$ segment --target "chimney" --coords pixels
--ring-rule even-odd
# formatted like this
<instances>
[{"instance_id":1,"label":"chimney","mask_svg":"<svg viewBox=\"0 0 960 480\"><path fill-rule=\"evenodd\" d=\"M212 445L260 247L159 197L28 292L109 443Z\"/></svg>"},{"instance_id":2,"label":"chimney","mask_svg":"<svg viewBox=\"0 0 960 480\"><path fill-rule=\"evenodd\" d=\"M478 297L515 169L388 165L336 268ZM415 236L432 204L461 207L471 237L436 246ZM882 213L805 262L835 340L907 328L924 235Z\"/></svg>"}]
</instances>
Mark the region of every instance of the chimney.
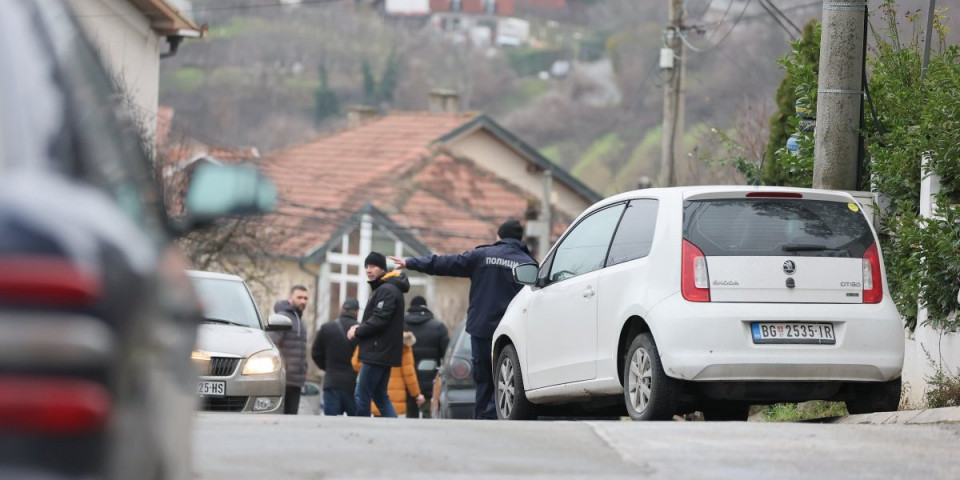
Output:
<instances>
[{"instance_id":1,"label":"chimney","mask_svg":"<svg viewBox=\"0 0 960 480\"><path fill-rule=\"evenodd\" d=\"M459 111L459 106L460 98L457 91L445 89L434 89L430 91L428 103L428 110L432 113L455 113Z\"/></svg>"},{"instance_id":2,"label":"chimney","mask_svg":"<svg viewBox=\"0 0 960 480\"><path fill-rule=\"evenodd\" d=\"M355 128L360 126L374 118L377 117L378 113L374 107L363 105L354 105L349 107L347 112L348 128Z\"/></svg>"}]
</instances>

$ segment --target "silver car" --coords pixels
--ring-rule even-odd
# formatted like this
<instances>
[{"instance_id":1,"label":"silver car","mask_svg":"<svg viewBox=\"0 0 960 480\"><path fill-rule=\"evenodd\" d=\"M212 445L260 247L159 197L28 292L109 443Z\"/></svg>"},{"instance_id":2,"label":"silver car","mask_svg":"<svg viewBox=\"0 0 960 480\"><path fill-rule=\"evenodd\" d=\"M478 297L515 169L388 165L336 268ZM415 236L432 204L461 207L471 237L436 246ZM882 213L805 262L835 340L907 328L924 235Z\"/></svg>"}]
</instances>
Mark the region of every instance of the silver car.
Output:
<instances>
[{"instance_id":1,"label":"silver car","mask_svg":"<svg viewBox=\"0 0 960 480\"><path fill-rule=\"evenodd\" d=\"M271 315L265 324L247 286L240 277L212 272L188 271L204 309L204 323L199 327L196 347L190 357L198 372L197 394L200 398L202 410L213 411L269 413L278 411L282 404L285 382L285 370L280 353L265 331L291 329L291 321L283 315Z\"/></svg>"}]
</instances>

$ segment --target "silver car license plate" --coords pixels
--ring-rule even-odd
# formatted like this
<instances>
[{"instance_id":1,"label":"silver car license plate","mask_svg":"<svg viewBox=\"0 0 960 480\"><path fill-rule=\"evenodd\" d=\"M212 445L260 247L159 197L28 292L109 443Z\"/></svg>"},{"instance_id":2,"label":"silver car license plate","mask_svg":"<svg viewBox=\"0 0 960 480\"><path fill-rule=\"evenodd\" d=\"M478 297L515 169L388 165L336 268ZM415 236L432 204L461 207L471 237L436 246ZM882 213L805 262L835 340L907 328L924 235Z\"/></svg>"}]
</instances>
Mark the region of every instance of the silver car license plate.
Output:
<instances>
[{"instance_id":1,"label":"silver car license plate","mask_svg":"<svg viewBox=\"0 0 960 480\"><path fill-rule=\"evenodd\" d=\"M782 322L754 322L750 324L754 344L836 344L834 325L830 323L804 323Z\"/></svg>"},{"instance_id":2,"label":"silver car license plate","mask_svg":"<svg viewBox=\"0 0 960 480\"><path fill-rule=\"evenodd\" d=\"M198 389L197 393L202 396L225 396L225 382L221 381L198 381Z\"/></svg>"}]
</instances>

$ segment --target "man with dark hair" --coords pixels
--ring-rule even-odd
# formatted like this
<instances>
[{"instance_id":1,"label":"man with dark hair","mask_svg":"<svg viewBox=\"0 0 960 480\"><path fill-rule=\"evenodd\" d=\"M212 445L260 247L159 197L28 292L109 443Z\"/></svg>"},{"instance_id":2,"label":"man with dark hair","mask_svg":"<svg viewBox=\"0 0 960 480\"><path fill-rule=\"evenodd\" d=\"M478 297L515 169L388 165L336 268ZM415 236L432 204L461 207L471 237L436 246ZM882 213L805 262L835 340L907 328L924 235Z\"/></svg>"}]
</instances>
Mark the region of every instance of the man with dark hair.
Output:
<instances>
[{"instance_id":1,"label":"man with dark hair","mask_svg":"<svg viewBox=\"0 0 960 480\"><path fill-rule=\"evenodd\" d=\"M286 369L286 383L284 399L284 414L298 414L300 392L305 382L307 370L306 355L306 342L307 336L302 321L302 315L308 301L308 293L306 287L302 285L294 285L290 290L289 298L275 303L274 312L291 318L292 326L289 331L273 331L268 334L281 352Z\"/></svg>"},{"instance_id":2,"label":"man with dark hair","mask_svg":"<svg viewBox=\"0 0 960 480\"><path fill-rule=\"evenodd\" d=\"M358 417L369 417L371 413L371 400L376 404L383 417L398 417L388 394L388 387L392 366L401 366L403 346L404 293L409 290L409 282L405 275L398 270L387 272L386 257L378 252L371 252L365 259L364 269L372 291L363 314L361 323L350 328L347 333L349 340L358 339L358 358L363 364L359 372L355 391L356 413Z\"/></svg>"},{"instance_id":3,"label":"man with dark hair","mask_svg":"<svg viewBox=\"0 0 960 480\"><path fill-rule=\"evenodd\" d=\"M323 394L324 414L330 416L338 416L345 413L353 417L356 413L355 391L357 374L352 365L351 360L353 352L356 347L356 342L347 338L347 333L357 322L359 303L355 298L349 298L342 304L339 317L321 326L312 345L311 356L318 367L324 371Z\"/></svg>"},{"instance_id":4,"label":"man with dark hair","mask_svg":"<svg viewBox=\"0 0 960 480\"><path fill-rule=\"evenodd\" d=\"M513 281L512 268L517 265L536 262L522 241L523 227L517 220L510 219L500 225L497 234L500 240L492 245L484 245L458 255L430 256L407 258L390 257L399 267L434 275L466 277L471 278L466 330L471 336L473 372L477 386L476 390L475 419L496 419L492 364L492 336L510 302L523 286Z\"/></svg>"},{"instance_id":5,"label":"man with dark hair","mask_svg":"<svg viewBox=\"0 0 960 480\"><path fill-rule=\"evenodd\" d=\"M419 408L415 398L408 396L406 414L407 418L419 418L421 414L425 418L430 418L429 402L432 396L432 385L439 366L449 342L448 329L442 322L435 318L433 313L427 308L426 300L421 296L415 296L411 301L404 320L405 330L411 332L417 340L413 347L414 360L420 389L426 400Z\"/></svg>"}]
</instances>

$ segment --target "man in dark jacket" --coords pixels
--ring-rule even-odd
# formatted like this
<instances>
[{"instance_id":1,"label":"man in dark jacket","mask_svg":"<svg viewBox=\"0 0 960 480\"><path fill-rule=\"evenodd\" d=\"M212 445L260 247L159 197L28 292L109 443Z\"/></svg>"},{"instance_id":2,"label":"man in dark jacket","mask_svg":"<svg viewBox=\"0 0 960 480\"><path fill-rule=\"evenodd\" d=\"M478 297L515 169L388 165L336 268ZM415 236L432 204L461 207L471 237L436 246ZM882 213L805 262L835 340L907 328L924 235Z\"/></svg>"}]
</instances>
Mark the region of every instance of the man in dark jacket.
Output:
<instances>
[{"instance_id":1,"label":"man in dark jacket","mask_svg":"<svg viewBox=\"0 0 960 480\"><path fill-rule=\"evenodd\" d=\"M368 417L371 413L370 401L375 402L383 417L398 417L388 395L388 385L392 366L401 366L403 342L404 293L409 290L409 282L404 274L397 270L387 273L385 256L377 252L371 252L365 260L365 270L372 292L364 310L361 323L348 329L348 339L358 339L359 352L358 358L363 364L359 373L355 392L356 414L360 417Z\"/></svg>"},{"instance_id":2,"label":"man in dark jacket","mask_svg":"<svg viewBox=\"0 0 960 480\"><path fill-rule=\"evenodd\" d=\"M496 419L492 365L492 336L510 302L523 286L513 281L512 270L515 265L536 262L522 241L523 228L517 220L507 220L498 229L499 241L492 245L480 246L459 255L429 256L402 259L395 257L390 257L399 267L434 275L467 277L471 279L467 317L466 330L471 336L473 375L477 386L476 390L475 419Z\"/></svg>"},{"instance_id":3,"label":"man in dark jacket","mask_svg":"<svg viewBox=\"0 0 960 480\"><path fill-rule=\"evenodd\" d=\"M286 368L286 385L284 399L284 414L298 414L300 393L305 381L307 369L306 356L306 342L307 336L302 323L301 317L308 300L307 288L302 285L293 285L288 300L279 300L274 306L274 312L286 316L291 319L292 327L289 331L279 331L267 332L280 351Z\"/></svg>"},{"instance_id":4,"label":"man in dark jacket","mask_svg":"<svg viewBox=\"0 0 960 480\"><path fill-rule=\"evenodd\" d=\"M449 342L448 328L440 321L434 317L433 313L427 308L426 301L422 296L416 296L410 301L410 306L404 319L405 330L411 332L417 340L413 347L413 353L420 390L427 400L422 406L418 407L415 398L407 396L407 418L419 418L421 413L424 418L430 418L429 406L432 395L432 385L439 366Z\"/></svg>"},{"instance_id":5,"label":"man in dark jacket","mask_svg":"<svg viewBox=\"0 0 960 480\"><path fill-rule=\"evenodd\" d=\"M324 414L330 416L338 416L345 413L349 416L354 416L356 412L355 390L357 373L353 368L351 360L357 342L347 339L347 331L357 324L358 300L349 297L343 304L338 318L321 326L312 346L311 357L319 368L324 370L323 391Z\"/></svg>"}]
</instances>

